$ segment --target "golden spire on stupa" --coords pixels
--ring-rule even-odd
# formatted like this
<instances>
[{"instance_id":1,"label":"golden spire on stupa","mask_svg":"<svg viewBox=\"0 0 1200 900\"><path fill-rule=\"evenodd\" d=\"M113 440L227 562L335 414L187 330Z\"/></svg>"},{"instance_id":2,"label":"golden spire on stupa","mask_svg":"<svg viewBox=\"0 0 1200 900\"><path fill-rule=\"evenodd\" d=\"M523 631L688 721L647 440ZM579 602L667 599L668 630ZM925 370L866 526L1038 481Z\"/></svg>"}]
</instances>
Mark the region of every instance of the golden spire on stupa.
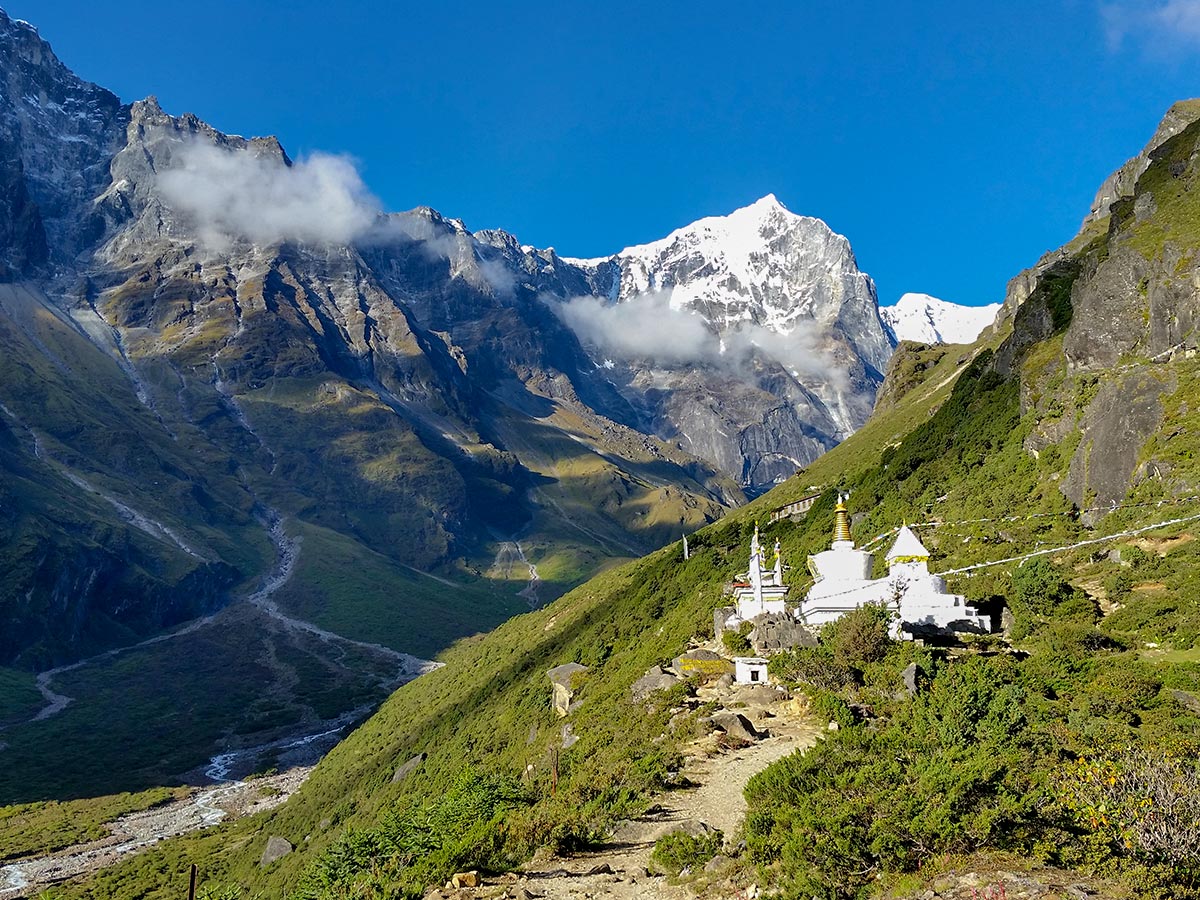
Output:
<instances>
[{"instance_id":1,"label":"golden spire on stupa","mask_svg":"<svg viewBox=\"0 0 1200 900\"><path fill-rule=\"evenodd\" d=\"M835 520L833 541L837 542L852 542L849 517L845 504L845 496L839 493L838 500L835 510Z\"/></svg>"}]
</instances>

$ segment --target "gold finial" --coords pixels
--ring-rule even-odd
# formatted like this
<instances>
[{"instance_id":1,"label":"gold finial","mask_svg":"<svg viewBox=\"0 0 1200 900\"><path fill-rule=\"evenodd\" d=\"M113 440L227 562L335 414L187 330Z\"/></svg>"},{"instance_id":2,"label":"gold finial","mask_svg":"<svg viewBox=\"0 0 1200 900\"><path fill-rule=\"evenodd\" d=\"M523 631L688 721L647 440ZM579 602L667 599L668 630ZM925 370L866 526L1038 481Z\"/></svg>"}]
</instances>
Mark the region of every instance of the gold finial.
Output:
<instances>
[{"instance_id":1,"label":"gold finial","mask_svg":"<svg viewBox=\"0 0 1200 900\"><path fill-rule=\"evenodd\" d=\"M852 538L848 513L845 504L845 497L839 493L838 501L835 510L834 542L844 541L851 542Z\"/></svg>"}]
</instances>

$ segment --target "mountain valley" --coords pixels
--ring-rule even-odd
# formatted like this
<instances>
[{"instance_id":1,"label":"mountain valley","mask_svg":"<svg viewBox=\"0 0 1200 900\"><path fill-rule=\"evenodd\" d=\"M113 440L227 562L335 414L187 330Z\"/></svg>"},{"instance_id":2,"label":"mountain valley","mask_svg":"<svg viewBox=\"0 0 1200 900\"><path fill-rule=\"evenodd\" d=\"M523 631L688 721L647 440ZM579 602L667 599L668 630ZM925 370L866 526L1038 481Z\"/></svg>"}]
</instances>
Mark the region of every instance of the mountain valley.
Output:
<instances>
[{"instance_id":1,"label":"mountain valley","mask_svg":"<svg viewBox=\"0 0 1200 900\"><path fill-rule=\"evenodd\" d=\"M678 542L592 579L546 607L514 617L484 636L461 641L439 657L444 666L397 690L378 712L329 752L295 796L273 811L170 841L53 894L57 897L167 897L194 861L213 890L297 896L426 896L455 870L524 871L457 896L482 896L542 878L584 877L544 861L596 845L624 820L649 816L681 790L677 773L708 771L738 757L737 745L711 748L705 770L693 756L705 711L733 699L687 681L637 702L629 691L643 674L701 642L757 524L799 497L820 493L803 517L773 520L763 531L793 562L828 545L837 493L848 492L855 539L871 547L909 521L935 553L936 566L973 603L1004 616L1004 631L948 648L890 641L869 651L862 632L825 632L851 663L818 647L781 654L771 673L791 690L808 724L832 723L812 750L783 757L749 780L743 846L716 876L680 874L680 891L723 897L767 881L791 895L966 896L970 889L1072 883L1104 896L1193 895L1195 864L1186 843L1194 794L1184 785L1158 821L1177 850L1153 843L1136 817L1120 819L1126 838L1076 804L1101 802L1109 776L1184 778L1200 735L1195 523L1200 516L1193 395L1200 372L1184 289L1200 236L1190 231L1190 191L1200 156L1200 121L1146 149L1144 172L1081 235L1013 279L997 322L969 346L900 345L880 394L889 399L856 433L775 490L690 536L686 558ZM552 708L546 670L570 661L586 666L565 724ZM294 849L263 863L264 846L278 837ZM902 672L915 665L914 689L905 691ZM808 582L793 566L793 591Z\"/></svg>"},{"instance_id":2,"label":"mountain valley","mask_svg":"<svg viewBox=\"0 0 1200 900\"><path fill-rule=\"evenodd\" d=\"M915 292L884 308L846 240L818 219L789 212L773 195L601 258L567 258L424 208L386 214L344 158L290 158L277 139L228 136L191 114L169 115L153 97L129 104L71 74L31 26L0 14L0 803L0 896L109 900L179 897L195 864L203 896L455 900L545 897L809 898L1200 897L1200 466L1200 202L1200 101L1175 103L1145 148L1104 181L1076 236L1011 279L1002 304L966 308ZM949 596L992 618L993 631L901 641L885 607L864 606L759 660L750 630L722 633L722 609L754 580L745 561L772 544L793 605L822 577L811 557L838 545L878 551L861 579L885 572L884 550L898 532L911 535ZM769 672L771 685L733 681L751 663Z\"/></svg>"},{"instance_id":3,"label":"mountain valley","mask_svg":"<svg viewBox=\"0 0 1200 900\"><path fill-rule=\"evenodd\" d=\"M317 155L294 162L276 139L226 136L193 115L169 116L153 97L129 104L67 70L31 25L0 14L0 150L7 203L0 212L0 678L4 760L0 798L30 800L161 785L202 769L210 757L326 730L376 701L452 643L554 599L598 571L676 540L782 481L865 423L893 349L870 278L859 270L848 242L817 219L791 214L773 196L599 260L564 259L496 230L474 232L429 208L385 215L344 159ZM161 734L118 767L128 738L152 717Z\"/></svg>"}]
</instances>

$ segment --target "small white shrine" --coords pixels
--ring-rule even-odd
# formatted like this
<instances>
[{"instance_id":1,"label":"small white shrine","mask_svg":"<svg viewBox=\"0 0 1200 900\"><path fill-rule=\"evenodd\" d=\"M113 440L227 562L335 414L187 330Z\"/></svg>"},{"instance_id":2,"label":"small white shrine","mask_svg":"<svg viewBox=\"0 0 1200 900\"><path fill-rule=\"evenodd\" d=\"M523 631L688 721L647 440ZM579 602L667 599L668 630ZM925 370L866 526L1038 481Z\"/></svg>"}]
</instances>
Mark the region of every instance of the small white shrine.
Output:
<instances>
[{"instance_id":1,"label":"small white shrine","mask_svg":"<svg viewBox=\"0 0 1200 900\"><path fill-rule=\"evenodd\" d=\"M726 622L726 628L735 629L743 622L752 620L766 613L781 615L786 614L786 600L788 588L783 582L783 563L779 540L775 541L773 566L765 569L758 528L756 524L750 547L749 571L734 581L735 612Z\"/></svg>"},{"instance_id":2,"label":"small white shrine","mask_svg":"<svg viewBox=\"0 0 1200 900\"><path fill-rule=\"evenodd\" d=\"M866 604L884 605L899 614L893 626L893 635L909 639L921 633L970 632L991 632L991 617L981 615L960 595L947 593L944 579L928 571L929 552L909 527L903 525L886 557L888 575L872 580L873 554L855 547L844 501L840 497L835 512L835 529L830 549L811 556L808 563L815 582L797 610L797 617L807 625L818 627Z\"/></svg>"},{"instance_id":3,"label":"small white shrine","mask_svg":"<svg viewBox=\"0 0 1200 900\"><path fill-rule=\"evenodd\" d=\"M734 681L739 684L768 684L768 660L761 657L735 657L733 661L735 666Z\"/></svg>"}]
</instances>

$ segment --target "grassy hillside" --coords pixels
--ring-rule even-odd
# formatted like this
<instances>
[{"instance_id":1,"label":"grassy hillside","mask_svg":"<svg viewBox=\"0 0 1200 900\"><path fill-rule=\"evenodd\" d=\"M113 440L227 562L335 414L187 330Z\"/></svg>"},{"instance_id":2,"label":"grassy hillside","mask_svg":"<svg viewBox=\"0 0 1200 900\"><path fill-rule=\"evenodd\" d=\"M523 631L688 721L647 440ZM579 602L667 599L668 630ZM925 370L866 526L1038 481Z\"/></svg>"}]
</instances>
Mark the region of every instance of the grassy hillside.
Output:
<instances>
[{"instance_id":1,"label":"grassy hillside","mask_svg":"<svg viewBox=\"0 0 1200 900\"><path fill-rule=\"evenodd\" d=\"M1028 299L977 345L892 369L903 381L870 425L782 487L694 535L686 563L677 544L591 580L546 609L516 617L488 635L462 641L444 655L445 667L397 691L372 718L330 753L301 791L277 812L164 845L52 897L172 897L190 861L201 863L208 883L237 894L312 898L417 896L457 867L508 867L540 846L574 849L669 787L688 727L669 694L646 706L630 701L629 686L650 664L665 662L707 631L724 583L741 567L755 520L793 563L789 581L798 594L809 584L800 560L828 543L836 489L848 491L858 543L885 548L888 534L905 520L919 531L951 587L1000 617L1007 633L948 650L893 644L865 613L811 649L776 658L774 672L840 725L811 754L783 759L750 784L744 865L787 897L856 897L918 881L948 854L1008 853L1013 858L1110 876L1142 896L1195 896L1200 884L1200 715L1200 540L1200 470L1197 459L1199 360L1189 318L1196 249L1177 209L1194 174L1198 134L1188 129L1160 149L1132 199L1033 274ZM552 713L546 669L572 660L588 666L569 725L580 742L563 751L563 722ZM817 486L824 492L804 519L765 525L769 511ZM264 869L257 861L269 835L286 836L298 849ZM1158 200L1171 212L1158 247L1143 240ZM919 665L917 695L902 690L901 668ZM396 780L398 766L425 753L418 771Z\"/></svg>"},{"instance_id":2,"label":"grassy hillside","mask_svg":"<svg viewBox=\"0 0 1200 900\"><path fill-rule=\"evenodd\" d=\"M1082 398L1095 388L1093 375L1067 375L1060 361L1061 329L1028 346L1002 374L998 359L1013 361L1011 329L1021 330L1057 297L1044 290L1005 332L943 358L885 414L788 484L693 536L687 563L676 545L594 579L544 610L520 616L484 637L463 641L443 656L446 667L399 690L373 717L328 756L299 794L277 813L172 843L59 894L95 897L168 896L187 860L200 859L210 883L305 897L416 895L457 866L508 866L543 844L569 850L647 802L649 792L669 786L680 736L666 728L671 698L647 710L629 701L628 686L651 664L665 662L708 628L724 582L740 568L753 521L815 484L828 489L804 520L765 527L765 539L781 538L798 592L808 583L799 560L828 543L835 487L847 489L860 543L906 521L945 523L921 530L936 556L935 569L954 568L1091 539L1200 509L1200 503L1154 505L1179 494L1176 484L1147 479L1131 490L1129 503L1089 529L1059 487L1069 473L1075 436L1034 457L1024 444L1048 416L1032 397ZM952 587L997 610L1006 598L1016 617L1014 639L1029 659L1005 656L964 668L939 655L922 657L935 692L919 709L936 724L963 703L957 727L915 723L915 709L880 692L896 682L909 650L845 681L824 705L860 701L895 726L877 740L852 718L821 746L819 759L877 755L889 740L917 759L934 759L957 741L975 749L962 758L964 800L939 809L925 829L895 830L896 847L885 853L866 831L839 831L851 858L884 872L905 872L940 852L1039 846L1043 857L1065 865L1121 867L1122 854L1065 813L1050 822L1035 815L1051 776L1098 740L1200 747L1200 722L1174 694L1200 686L1200 669L1189 655L1199 611L1189 590L1197 544L1183 528L1168 528L1048 555L1066 588L1041 605L1014 592L1011 564L951 580ZM751 800L778 813L779 826L755 819L751 857L797 890L855 895L864 885L818 866L773 833L834 828L830 821L810 819L786 772L794 760L760 781ZM558 793L550 791L551 768L563 725L552 713L546 668L573 660L589 665L570 724L580 742L559 756ZM918 766L907 773L866 769L859 779L871 802L842 823L887 807L882 785L902 775L914 797L951 786ZM1176 438L1200 428L1200 413L1177 405L1149 451L1161 457ZM268 836L279 834L301 848L265 870L256 863ZM995 746L976 737L1035 696L1040 698ZM801 668L784 675L821 698L830 687ZM1200 362L1179 359L1169 369L1181 385L1200 375ZM396 768L419 753L428 755L418 772L393 784ZM809 771L815 793L844 790ZM1169 642L1173 653L1154 657L1145 643ZM1108 548L1121 548L1123 564L1108 557Z\"/></svg>"}]
</instances>

